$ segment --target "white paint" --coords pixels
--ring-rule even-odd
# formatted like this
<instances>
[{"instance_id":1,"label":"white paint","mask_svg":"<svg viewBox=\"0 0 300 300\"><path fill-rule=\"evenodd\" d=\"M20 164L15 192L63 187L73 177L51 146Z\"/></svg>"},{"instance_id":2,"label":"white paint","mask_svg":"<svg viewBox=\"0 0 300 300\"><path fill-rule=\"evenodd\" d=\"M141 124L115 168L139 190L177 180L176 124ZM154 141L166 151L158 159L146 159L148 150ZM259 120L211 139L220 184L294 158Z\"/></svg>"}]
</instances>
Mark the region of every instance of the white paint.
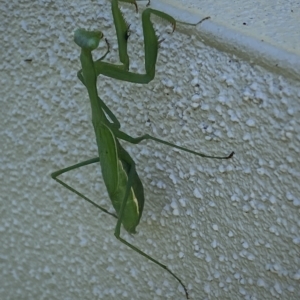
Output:
<instances>
[{"instance_id":1,"label":"white paint","mask_svg":"<svg viewBox=\"0 0 300 300\"><path fill-rule=\"evenodd\" d=\"M151 142L136 146L125 144L135 160L145 188L146 203L137 235L131 236L123 232L124 238L171 268L186 284L192 299L244 298L249 299L299 299L300 236L299 205L300 97L299 50L290 43L276 44L284 29L269 43L272 31L247 33L227 23L225 10L221 19L214 16L197 27L178 25L176 32L169 36L166 22L155 19L155 25L163 41L160 47L155 80L147 85L136 85L101 77L98 83L100 95L120 120L124 131L135 136L146 132L192 149L216 155L227 155L233 150L237 153L232 161L214 161L200 158ZM108 59L117 62L117 48L109 1L39 1L5 1L1 8L3 50L1 60L1 158L1 216L0 220L1 246L0 256L1 272L0 299L184 299L183 291L169 274L118 242L113 235L116 220L98 211L51 180L50 172L95 156L97 152L86 91L75 76L79 67L79 49L73 42L73 31L79 27L102 30L113 47ZM98 166L90 167L66 175L67 180L87 195L112 211ZM134 14L133 7L121 5L131 26L129 49L133 71L143 73L143 40L139 15ZM217 17L224 6L203 3L203 16L213 7ZM245 9L241 18L250 18L257 15ZM97 55L105 51L104 41ZM293 32L288 38L296 42ZM170 14L174 9L164 6Z\"/></svg>"}]
</instances>

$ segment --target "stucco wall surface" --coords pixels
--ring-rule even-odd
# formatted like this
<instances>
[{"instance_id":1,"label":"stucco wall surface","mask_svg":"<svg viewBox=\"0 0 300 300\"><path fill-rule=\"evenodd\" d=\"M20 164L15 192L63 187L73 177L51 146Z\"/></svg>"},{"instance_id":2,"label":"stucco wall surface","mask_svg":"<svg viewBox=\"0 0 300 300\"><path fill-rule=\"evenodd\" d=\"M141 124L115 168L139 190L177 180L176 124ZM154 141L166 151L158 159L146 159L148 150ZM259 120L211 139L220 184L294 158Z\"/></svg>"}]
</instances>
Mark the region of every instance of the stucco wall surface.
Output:
<instances>
[{"instance_id":1,"label":"stucco wall surface","mask_svg":"<svg viewBox=\"0 0 300 300\"><path fill-rule=\"evenodd\" d=\"M154 1L151 2L153 6L164 7L165 3L176 7L181 10L178 16L182 21L190 22L197 21L196 15L210 16L214 22L225 28L234 30L240 33L244 36L251 36L275 46L296 54L300 55L299 40L299 0L278 0L274 1L264 0L233 0L229 1L225 0L216 0L212 1L206 0L174 0Z\"/></svg>"},{"instance_id":2,"label":"stucco wall surface","mask_svg":"<svg viewBox=\"0 0 300 300\"><path fill-rule=\"evenodd\" d=\"M300 191L299 187L300 117L300 83L298 50L290 51L222 26L212 19L197 26L178 24L175 32L170 34L171 26L161 19L153 18L157 33L163 41L160 46L155 79L147 85L130 84L101 76L98 82L99 95L120 120L123 130L133 136L147 133L191 149L213 155L228 155L232 150L236 153L233 159L222 161L202 158L149 141L136 145L122 143L135 160L144 185L146 200L143 216L136 235L122 234L125 239L166 265L179 276L189 289L190 299L300 299ZM113 234L116 221L57 184L50 176L53 171L96 156L97 152L87 92L75 75L79 69L79 47L73 43L73 31L79 27L102 30L112 49L106 60L118 63L117 45L109 1L13 1L4 0L0 5L1 70L0 171L0 299L185 299L183 290L169 274L117 241ZM112 211L98 164L67 173L64 180L101 205ZM119 4L130 26L129 49L132 72L144 73L144 54L141 15L134 12L134 6ZM100 57L106 50L103 41L94 56ZM175 15L175 10L165 6L163 10ZM146 6L139 3L140 11Z\"/></svg>"}]
</instances>

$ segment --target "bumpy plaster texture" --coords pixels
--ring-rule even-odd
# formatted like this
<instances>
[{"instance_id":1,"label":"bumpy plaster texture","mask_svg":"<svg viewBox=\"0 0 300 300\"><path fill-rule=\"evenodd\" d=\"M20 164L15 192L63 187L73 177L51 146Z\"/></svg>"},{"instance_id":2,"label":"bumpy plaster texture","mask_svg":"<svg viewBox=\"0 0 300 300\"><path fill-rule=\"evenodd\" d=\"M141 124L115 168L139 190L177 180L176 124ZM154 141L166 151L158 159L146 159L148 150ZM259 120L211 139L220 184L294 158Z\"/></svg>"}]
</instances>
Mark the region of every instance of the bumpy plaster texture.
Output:
<instances>
[{"instance_id":1,"label":"bumpy plaster texture","mask_svg":"<svg viewBox=\"0 0 300 300\"><path fill-rule=\"evenodd\" d=\"M101 77L98 83L100 96L116 114L122 125L122 129L134 136L148 133L196 150L214 155L225 155L234 150L237 154L230 162L203 159L151 142L135 146L123 143L134 158L145 188L146 202L138 234L131 236L121 231L126 239L170 267L186 284L192 299L299 299L300 291L300 202L299 181L300 75L279 66L268 64L266 56L255 61L239 56L238 44L225 53L209 44L209 35L202 35L203 23L199 28L181 25L169 36L170 26L155 18L156 29L163 40L160 47L155 80L147 85L137 85ZM75 28L101 29L113 47L108 60L117 63L117 48L109 1L43 1L5 1L1 5L1 129L0 133L1 149L0 272L1 276L0 299L184 299L184 294L178 284L168 273L118 242L113 235L115 220L96 209L54 182L49 176L52 171L95 156L97 152L86 91L77 78L79 48L72 41ZM85 194L104 206L110 207L98 165L68 173L64 178ZM143 72L143 40L140 17L131 6L121 5L131 29L129 50L132 71ZM104 41L96 55L100 56L105 50Z\"/></svg>"},{"instance_id":2,"label":"bumpy plaster texture","mask_svg":"<svg viewBox=\"0 0 300 300\"><path fill-rule=\"evenodd\" d=\"M299 1L295 0L277 0L277 2L265 0L233 0L235 1L219 0L210 1L202 0L169 0L157 1L153 0L153 5L162 7L167 3L182 9L177 16L180 20L188 22L196 22L197 18L192 17L191 13L195 15L211 16L214 22L227 29L231 28L241 33L245 36L255 37L259 40L263 40L273 45L279 46L289 52L300 54L299 42L299 20L300 14L299 5Z\"/></svg>"}]
</instances>

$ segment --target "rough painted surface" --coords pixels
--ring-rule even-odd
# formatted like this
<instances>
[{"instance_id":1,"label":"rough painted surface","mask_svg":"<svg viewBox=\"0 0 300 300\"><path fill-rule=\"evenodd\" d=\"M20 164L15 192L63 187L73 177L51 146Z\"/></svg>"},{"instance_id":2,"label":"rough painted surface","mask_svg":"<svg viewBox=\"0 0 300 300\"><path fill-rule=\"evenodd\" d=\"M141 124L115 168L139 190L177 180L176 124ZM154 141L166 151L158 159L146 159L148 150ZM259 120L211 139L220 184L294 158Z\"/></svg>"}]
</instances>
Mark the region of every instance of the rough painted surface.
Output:
<instances>
[{"instance_id":1,"label":"rough painted surface","mask_svg":"<svg viewBox=\"0 0 300 300\"><path fill-rule=\"evenodd\" d=\"M276 46L285 50L300 55L299 40L300 3L296 0L277 0L276 2L267 0L237 0L233 1L221 0L208 1L202 0L151 0L152 5L163 6L165 2L175 7L181 8L181 13L177 16L181 21L190 22L194 22L189 13L205 16L209 16L220 26L240 32L245 36L250 36Z\"/></svg>"},{"instance_id":2,"label":"rough painted surface","mask_svg":"<svg viewBox=\"0 0 300 300\"><path fill-rule=\"evenodd\" d=\"M201 34L193 27L179 28L170 36L164 22L155 19L159 33L163 39L159 53L156 78L149 85L139 86L101 77L98 84L101 97L117 115L125 132L135 136L146 132L197 150L215 155L236 152L235 160L222 162L202 159L150 142L137 146L125 145L135 159L145 187L146 203L138 234L133 236L123 233L125 238L167 265L180 276L189 289L191 299L298 299L300 294L300 193L299 189L300 109L300 78L284 76L281 68L271 72L257 64L246 62L234 55L221 52L201 42ZM108 58L113 62L117 61L117 49L109 1L71 1L6 1L1 6L1 39L3 45L0 64L1 74L1 100L0 136L1 144L0 228L1 236L0 259L0 299L183 299L184 295L176 281L161 269L118 242L113 235L115 220L92 207L54 182L49 176L52 171L95 156L97 152L86 91L77 78L79 48L73 42L73 31L79 27L101 29L112 45L112 52ZM66 180L105 207L111 207L97 165L66 175ZM131 26L130 48L133 71L143 72L143 42L140 18L131 6L121 5ZM103 42L99 55L106 49Z\"/></svg>"}]
</instances>

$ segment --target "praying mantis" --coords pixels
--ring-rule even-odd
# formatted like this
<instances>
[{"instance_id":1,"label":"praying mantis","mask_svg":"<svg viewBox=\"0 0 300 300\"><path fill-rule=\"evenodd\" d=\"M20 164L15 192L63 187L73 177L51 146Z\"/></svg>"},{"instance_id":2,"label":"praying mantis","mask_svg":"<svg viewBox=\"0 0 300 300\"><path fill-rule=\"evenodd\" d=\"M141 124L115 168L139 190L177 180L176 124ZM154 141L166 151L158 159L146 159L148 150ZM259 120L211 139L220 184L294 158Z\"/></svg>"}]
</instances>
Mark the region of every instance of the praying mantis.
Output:
<instances>
[{"instance_id":1,"label":"praying mantis","mask_svg":"<svg viewBox=\"0 0 300 300\"><path fill-rule=\"evenodd\" d=\"M175 30L176 20L169 15L163 12L149 8L145 9L142 14L142 21L144 40L145 64L145 74L140 74L128 71L130 63L127 51L128 33L129 28L118 6L119 2L125 2L133 4L137 10L136 0L112 0L112 12L117 35L119 57L121 64L117 65L103 61L109 52L109 44L106 38L107 51L100 59L93 60L92 53L98 46L104 34L100 31L88 31L84 29L76 29L74 36L74 42L81 48L80 59L82 69L78 71L77 76L87 90L91 106L92 116L92 123L94 128L98 150L98 157L90 159L52 173L51 177L63 186L104 212L111 215L117 219L114 235L121 242L133 250L161 267L177 280L184 290L186 298L189 299L188 290L180 278L167 267L138 248L129 243L120 236L121 223L128 233L136 233L136 228L140 221L144 205L144 196L143 185L136 170L135 162L128 152L121 146L120 139L133 144L138 144L144 140L152 140L202 157L218 159L228 159L232 157L234 152L227 156L211 156L184 148L147 134L137 137L132 137L121 130L121 124L113 113L99 96L97 89L97 77L101 74L108 77L133 83L147 84L154 78L159 42L150 19L150 15L155 15L170 22ZM116 214L111 213L91 200L81 193L58 178L60 174L95 163L100 163L103 179Z\"/></svg>"}]
</instances>

